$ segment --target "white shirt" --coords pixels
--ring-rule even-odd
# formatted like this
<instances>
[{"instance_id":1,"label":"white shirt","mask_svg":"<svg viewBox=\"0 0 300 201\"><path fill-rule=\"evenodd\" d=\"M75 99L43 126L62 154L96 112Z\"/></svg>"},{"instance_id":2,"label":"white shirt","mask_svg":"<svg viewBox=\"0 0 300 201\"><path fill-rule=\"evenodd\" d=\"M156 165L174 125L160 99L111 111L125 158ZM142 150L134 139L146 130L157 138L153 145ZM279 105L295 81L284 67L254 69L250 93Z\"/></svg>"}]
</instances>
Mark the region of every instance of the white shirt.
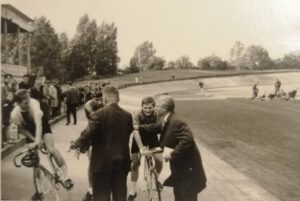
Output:
<instances>
[{"instance_id":1,"label":"white shirt","mask_svg":"<svg viewBox=\"0 0 300 201\"><path fill-rule=\"evenodd\" d=\"M171 113L169 111L165 116L163 120L164 120L164 124L167 122L168 118L169 117Z\"/></svg>"}]
</instances>

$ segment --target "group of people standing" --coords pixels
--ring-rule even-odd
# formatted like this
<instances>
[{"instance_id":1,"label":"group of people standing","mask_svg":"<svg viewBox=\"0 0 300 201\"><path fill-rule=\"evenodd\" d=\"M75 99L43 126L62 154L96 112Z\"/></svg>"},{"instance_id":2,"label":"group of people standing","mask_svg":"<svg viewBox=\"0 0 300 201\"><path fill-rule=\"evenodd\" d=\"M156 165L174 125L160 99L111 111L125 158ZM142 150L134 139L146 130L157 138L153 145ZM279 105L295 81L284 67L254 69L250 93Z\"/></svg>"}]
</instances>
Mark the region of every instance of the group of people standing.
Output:
<instances>
[{"instance_id":1,"label":"group of people standing","mask_svg":"<svg viewBox=\"0 0 300 201\"><path fill-rule=\"evenodd\" d=\"M165 95L159 96L156 100L152 97L146 97L141 100L141 110L133 115L118 105L119 99L119 90L112 86L106 86L102 92L102 101L92 100L85 104L85 108L89 123L76 141L81 150L90 151L90 162L88 175L90 187L83 200L107 201L110 200L119 201L134 201L137 196L137 182L141 153L145 146L152 147L160 147L163 149L167 147L173 150L171 153L158 154L154 157L156 161L156 169L159 175L163 167L163 160L170 161L171 175L164 183L164 185L174 187L175 201L196 201L198 193L202 191L206 186L206 178L201 158L200 153L194 140L192 132L184 121L175 113L175 104L174 100L171 96ZM131 171L129 195L127 197L127 175ZM131 134L134 139L132 145L129 145Z\"/></svg>"},{"instance_id":2,"label":"group of people standing","mask_svg":"<svg viewBox=\"0 0 300 201\"><path fill-rule=\"evenodd\" d=\"M274 86L274 93L271 93L267 94L266 92L260 96L258 95L259 93L259 89L258 87L259 83L258 81L253 85L252 90L252 99L267 100L267 99L271 100L275 98L282 100L286 100L287 101L295 99L297 92L298 89L297 88L287 93L282 89L282 85L281 81L277 78L275 83Z\"/></svg>"},{"instance_id":3,"label":"group of people standing","mask_svg":"<svg viewBox=\"0 0 300 201\"><path fill-rule=\"evenodd\" d=\"M23 80L19 83L17 83L12 74L7 73L3 77L3 82L1 88L1 98L2 120L2 147L6 144L11 143L15 143L15 139L9 137L9 133L10 123L9 119L11 111L12 111L15 105L14 97L18 89L19 90L25 90L29 93L30 97L38 101L40 105L43 115L48 120L49 120L61 115L66 111L67 117L67 125L69 125L71 121L71 115L73 115L74 122L72 123L77 124L77 117L76 113L78 106L82 105L89 100L101 93L101 89L106 85L111 84L107 82L99 84L95 84L95 86L86 85L85 87L74 87L72 82L67 83L66 87L62 87L58 82L59 81L45 80L43 83L39 80L38 80L27 74L23 75Z\"/></svg>"},{"instance_id":4,"label":"group of people standing","mask_svg":"<svg viewBox=\"0 0 300 201\"><path fill-rule=\"evenodd\" d=\"M2 141L4 144L7 142L6 137L8 136L9 122L9 117L11 112L15 105L14 101L14 97L18 89L19 90L26 90L30 95L30 97L38 101L43 112L43 114L48 120L57 116L61 115L61 109L63 98L63 92L61 86L55 81L51 82L47 80L42 84L40 81L32 80L30 76L26 74L23 76L23 80L19 83L16 82L11 74L5 74L3 77L3 83L1 87L1 94L2 116Z\"/></svg>"},{"instance_id":5,"label":"group of people standing","mask_svg":"<svg viewBox=\"0 0 300 201\"><path fill-rule=\"evenodd\" d=\"M159 175L163 167L163 160L170 162L171 175L163 184L174 188L175 201L196 201L198 193L206 187L206 178L200 154L191 131L188 126L175 112L175 103L173 97L166 95L159 96L156 100L152 97L144 97L141 102L141 110L133 115L118 105L119 99L119 90L107 83L104 87L99 88L98 92L93 94L89 100L85 97L85 110L89 125L81 133L80 138L76 141L79 145L82 152L90 151L90 161L88 171L89 189L83 200L105 201L112 200L117 201L134 200L137 196L137 184L141 153L146 146L151 147L170 148L172 152L155 155L156 169ZM33 87L29 89L24 78L24 84L10 96L10 90L2 89L5 99L11 99L10 122L18 126L18 131L25 136L30 147L43 146L52 154L56 162L62 171L61 179L67 189L72 189L73 182L68 176L68 169L65 161L58 149L56 149L48 117L45 111L45 98L44 91L49 91L49 97L52 92L48 82L44 84L42 88L35 83ZM67 106L67 125L70 125L70 113L74 115L74 124L76 124L76 109L82 97L79 90L73 87L69 82L63 98ZM127 197L127 175L131 171L129 195ZM9 88L9 80L13 76L5 74L5 83ZM43 196L35 192L31 200L38 200ZM132 134L134 139L130 146L130 138Z\"/></svg>"}]
</instances>

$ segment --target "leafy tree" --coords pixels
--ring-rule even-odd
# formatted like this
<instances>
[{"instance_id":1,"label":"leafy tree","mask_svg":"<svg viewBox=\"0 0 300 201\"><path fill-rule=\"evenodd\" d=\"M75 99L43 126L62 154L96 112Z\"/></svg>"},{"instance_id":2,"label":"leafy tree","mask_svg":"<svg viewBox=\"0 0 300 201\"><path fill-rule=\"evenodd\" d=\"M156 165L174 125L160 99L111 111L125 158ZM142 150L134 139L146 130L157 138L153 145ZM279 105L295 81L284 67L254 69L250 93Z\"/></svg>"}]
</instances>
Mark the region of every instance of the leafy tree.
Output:
<instances>
[{"instance_id":1,"label":"leafy tree","mask_svg":"<svg viewBox=\"0 0 300 201\"><path fill-rule=\"evenodd\" d=\"M130 64L128 68L126 68L126 72L129 73L135 73L140 71L140 67L137 65L139 64L138 59L137 57L132 57L130 60Z\"/></svg>"},{"instance_id":2,"label":"leafy tree","mask_svg":"<svg viewBox=\"0 0 300 201\"><path fill-rule=\"evenodd\" d=\"M298 53L292 52L294 53L289 53L285 55L284 56L281 61L281 64L282 68L293 69L298 68L299 70L300 66L300 53Z\"/></svg>"},{"instance_id":3,"label":"leafy tree","mask_svg":"<svg viewBox=\"0 0 300 201\"><path fill-rule=\"evenodd\" d=\"M77 31L76 35L72 41L69 50L67 60L69 67L73 79L82 77L86 75L91 75L95 73L98 75L116 74L117 72L119 60L118 54L117 43L117 29L114 24L108 24L104 22L98 27L95 20L91 20L88 15L85 15L80 18L79 23L77 27Z\"/></svg>"},{"instance_id":4,"label":"leafy tree","mask_svg":"<svg viewBox=\"0 0 300 201\"><path fill-rule=\"evenodd\" d=\"M272 66L272 62L271 58L270 58L267 50L262 47L258 45L257 46L253 45L247 47L243 55L241 60L241 64L240 64L242 68L247 69L257 70L262 69L270 69Z\"/></svg>"},{"instance_id":5,"label":"leafy tree","mask_svg":"<svg viewBox=\"0 0 300 201\"><path fill-rule=\"evenodd\" d=\"M80 78L88 74L88 69L85 64L87 63L85 59L87 58L85 57L83 57L80 45L76 44L75 40L73 39L70 43L70 48L67 53L65 60L65 62L67 67L68 75L67 79L70 80L75 80L76 78Z\"/></svg>"},{"instance_id":6,"label":"leafy tree","mask_svg":"<svg viewBox=\"0 0 300 201\"><path fill-rule=\"evenodd\" d=\"M174 69L176 65L174 61L169 61L166 66L166 69Z\"/></svg>"},{"instance_id":7,"label":"leafy tree","mask_svg":"<svg viewBox=\"0 0 300 201\"><path fill-rule=\"evenodd\" d=\"M193 63L191 62L189 57L187 56L181 56L183 57L178 58L175 63L176 68L185 69L191 69L193 67Z\"/></svg>"},{"instance_id":8,"label":"leafy tree","mask_svg":"<svg viewBox=\"0 0 300 201\"><path fill-rule=\"evenodd\" d=\"M118 65L118 64L120 60L118 56L117 39L117 29L114 24L115 23L108 24L104 22L103 22L101 26L99 27L97 31L96 42L97 45L95 63L95 69L97 73L97 75L104 75L108 74L112 75L117 73Z\"/></svg>"},{"instance_id":9,"label":"leafy tree","mask_svg":"<svg viewBox=\"0 0 300 201\"><path fill-rule=\"evenodd\" d=\"M74 78L79 78L89 74L92 74L94 70L94 66L96 65L97 49L96 37L97 35L97 25L94 20L90 20L88 15L84 15L79 19L79 23L77 27L77 32L74 38L71 43L71 48L69 53L68 62L70 66Z\"/></svg>"},{"instance_id":10,"label":"leafy tree","mask_svg":"<svg viewBox=\"0 0 300 201\"><path fill-rule=\"evenodd\" d=\"M162 58L160 57L154 56L150 58L149 61L148 65L145 67L149 70L162 70L163 67L166 61Z\"/></svg>"},{"instance_id":11,"label":"leafy tree","mask_svg":"<svg viewBox=\"0 0 300 201\"><path fill-rule=\"evenodd\" d=\"M224 70L228 69L228 66L226 61L224 61L219 57L215 55L210 55L212 56L209 56L199 60L197 63L198 67L205 70Z\"/></svg>"},{"instance_id":12,"label":"leafy tree","mask_svg":"<svg viewBox=\"0 0 300 201\"><path fill-rule=\"evenodd\" d=\"M149 70L149 67L151 67L152 57L154 57L156 52L156 50L154 47L152 42L144 41L144 42L136 47L134 54L130 61L130 65L134 68L138 67L139 69L144 70Z\"/></svg>"},{"instance_id":13,"label":"leafy tree","mask_svg":"<svg viewBox=\"0 0 300 201\"><path fill-rule=\"evenodd\" d=\"M39 66L44 66L44 72L47 78L55 78L58 76L57 65L59 61L60 55L60 44L56 33L49 20L45 19L47 18L43 16L42 17L36 18L33 23L34 29L32 33L31 48L31 58L33 71L37 71Z\"/></svg>"},{"instance_id":14,"label":"leafy tree","mask_svg":"<svg viewBox=\"0 0 300 201\"><path fill-rule=\"evenodd\" d=\"M36 18L34 22L34 30L32 33L31 51L32 67L33 73L37 73L41 65L43 68L43 74L48 78L53 78L57 77L57 65L59 61L60 43L59 45L58 37L56 33L49 20L48 21L44 16Z\"/></svg>"},{"instance_id":15,"label":"leafy tree","mask_svg":"<svg viewBox=\"0 0 300 201\"><path fill-rule=\"evenodd\" d=\"M231 65L236 66L236 67L239 71L241 68L241 62L243 54L245 49L244 44L239 41L237 41L231 49L230 52L230 61Z\"/></svg>"},{"instance_id":16,"label":"leafy tree","mask_svg":"<svg viewBox=\"0 0 300 201\"><path fill-rule=\"evenodd\" d=\"M58 66L58 79L62 81L66 81L71 78L70 77L68 71L67 59L69 48L69 41L66 33L61 33L59 36L59 40L61 47L60 56Z\"/></svg>"}]
</instances>

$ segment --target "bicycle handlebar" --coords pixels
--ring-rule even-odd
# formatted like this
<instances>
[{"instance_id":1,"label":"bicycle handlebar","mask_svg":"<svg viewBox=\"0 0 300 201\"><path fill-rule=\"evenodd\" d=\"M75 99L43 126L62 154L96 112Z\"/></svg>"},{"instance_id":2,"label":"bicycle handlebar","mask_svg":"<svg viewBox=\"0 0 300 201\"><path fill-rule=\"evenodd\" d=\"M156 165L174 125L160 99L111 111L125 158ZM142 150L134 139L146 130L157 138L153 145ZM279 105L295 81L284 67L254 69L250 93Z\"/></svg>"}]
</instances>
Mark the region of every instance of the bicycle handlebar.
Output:
<instances>
[{"instance_id":1,"label":"bicycle handlebar","mask_svg":"<svg viewBox=\"0 0 300 201\"><path fill-rule=\"evenodd\" d=\"M142 151L144 150L141 151L141 155L145 156L148 155L152 155L156 153L162 153L163 151L164 150L159 147L157 147L150 149L147 147L146 146L146 150Z\"/></svg>"}]
</instances>

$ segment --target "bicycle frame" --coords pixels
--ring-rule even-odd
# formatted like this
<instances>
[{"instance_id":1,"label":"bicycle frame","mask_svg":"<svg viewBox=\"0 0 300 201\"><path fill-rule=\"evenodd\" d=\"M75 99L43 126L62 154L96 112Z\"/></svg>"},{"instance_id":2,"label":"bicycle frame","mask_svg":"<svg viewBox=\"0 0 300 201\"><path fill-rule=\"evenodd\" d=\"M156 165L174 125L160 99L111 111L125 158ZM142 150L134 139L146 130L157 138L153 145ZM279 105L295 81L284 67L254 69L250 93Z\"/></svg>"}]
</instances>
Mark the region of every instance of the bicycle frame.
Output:
<instances>
[{"instance_id":1,"label":"bicycle frame","mask_svg":"<svg viewBox=\"0 0 300 201\"><path fill-rule=\"evenodd\" d=\"M45 149L43 148L42 147L41 152L47 156L48 161L50 165L51 171L52 169L53 175L52 173L54 180L55 178L55 183L61 183L59 184L63 185L62 181L60 180L60 176L61 176L59 171L59 167L57 167L56 163L52 160L54 160L53 156Z\"/></svg>"},{"instance_id":2,"label":"bicycle frame","mask_svg":"<svg viewBox=\"0 0 300 201\"><path fill-rule=\"evenodd\" d=\"M58 192L57 191L59 188L59 184L64 187L63 181L61 181L59 173L59 169L56 165L52 155L48 152L45 148L40 150L43 154L45 154L50 164L51 171L50 171L40 163L38 149L38 147L35 147L31 149L28 148L18 154L14 157L14 163L16 167L21 167L21 164L17 164L17 158L24 155L22 161L22 165L29 167L33 168L33 176L36 193L37 191L42 197L44 192L45 193L52 192L52 195L54 192L55 200L60 200L60 197ZM30 158L31 153L35 155L34 159L37 159L31 163L30 164L31 156ZM47 188L45 192L44 191L42 184L46 184ZM23 159L29 156L28 157L27 159L23 161ZM41 199L42 200L44 200L43 196Z\"/></svg>"},{"instance_id":3,"label":"bicycle frame","mask_svg":"<svg viewBox=\"0 0 300 201\"><path fill-rule=\"evenodd\" d=\"M156 167L155 164L155 160L153 154L161 152L156 150L152 151L148 149L149 153L145 154L144 157L145 157L144 164L144 178L146 182L146 186L148 194L148 197L149 201L161 201L161 194L160 196L161 191L157 177Z\"/></svg>"},{"instance_id":4,"label":"bicycle frame","mask_svg":"<svg viewBox=\"0 0 300 201\"><path fill-rule=\"evenodd\" d=\"M53 174L51 174L43 165L39 165L36 167L34 167L34 171L33 176L35 188L39 195L41 200L44 201L61 201L61 199L58 190L60 189L59 188L56 184L56 182Z\"/></svg>"}]
</instances>

